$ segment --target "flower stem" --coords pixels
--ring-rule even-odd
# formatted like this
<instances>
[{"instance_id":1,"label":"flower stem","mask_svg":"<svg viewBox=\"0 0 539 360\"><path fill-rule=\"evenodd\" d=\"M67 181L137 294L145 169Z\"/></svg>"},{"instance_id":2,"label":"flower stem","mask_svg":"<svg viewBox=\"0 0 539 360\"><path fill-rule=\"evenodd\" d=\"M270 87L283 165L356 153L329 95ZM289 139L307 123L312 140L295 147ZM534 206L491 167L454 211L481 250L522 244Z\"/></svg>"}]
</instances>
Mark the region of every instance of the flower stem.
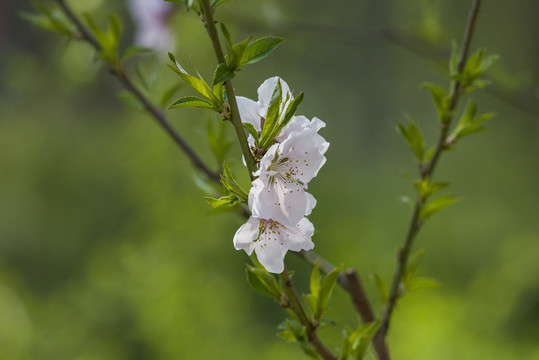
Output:
<instances>
[{"instance_id":1,"label":"flower stem","mask_svg":"<svg viewBox=\"0 0 539 360\"><path fill-rule=\"evenodd\" d=\"M284 288L285 294L288 300L288 306L298 317L302 324L306 328L308 340L313 346L316 352L325 360L338 360L339 358L330 351L320 339L317 334L316 328L306 315L300 302L293 283L286 268L280 275Z\"/></svg>"},{"instance_id":2,"label":"flower stem","mask_svg":"<svg viewBox=\"0 0 539 360\"><path fill-rule=\"evenodd\" d=\"M223 83L227 94L227 98L230 105L231 119L233 125L244 157L252 180L254 179L253 173L255 170L255 160L250 150L240 116L232 82L229 80ZM203 15L203 20L214 49L215 54L219 64L226 64L225 57L220 42L218 33L213 16L213 10L210 4L209 0L201 0Z\"/></svg>"},{"instance_id":3,"label":"flower stem","mask_svg":"<svg viewBox=\"0 0 539 360\"><path fill-rule=\"evenodd\" d=\"M382 314L382 324L376 335L383 339L388 333L391 316L400 294L399 288L402 280L402 276L405 268L416 236L423 224L419 216L420 210L425 204L426 200L418 195L416 200L412 215L409 224L404 243L398 254L397 264L390 289L388 301ZM451 123L453 119L453 114L463 90L459 81L454 81L451 86L449 106L445 116L442 116L438 141L436 145L435 151L427 166L420 168L421 179L423 180L432 175L443 151L447 150L447 138ZM474 0L468 18L459 60L457 67L458 72L462 73L467 60L472 37L480 7L481 0Z\"/></svg>"},{"instance_id":4,"label":"flower stem","mask_svg":"<svg viewBox=\"0 0 539 360\"><path fill-rule=\"evenodd\" d=\"M202 171L210 180L220 182L219 174L210 169L194 151L168 121L162 110L156 107L133 83L130 78L123 70L121 66L116 66L109 64L110 73L116 77L124 87L127 90L137 98L144 106L144 107L150 114L189 158L194 166ZM78 18L64 0L56 0L60 8L75 26L80 34L80 39L87 42L99 53L102 49L100 44L82 22Z\"/></svg>"}]
</instances>

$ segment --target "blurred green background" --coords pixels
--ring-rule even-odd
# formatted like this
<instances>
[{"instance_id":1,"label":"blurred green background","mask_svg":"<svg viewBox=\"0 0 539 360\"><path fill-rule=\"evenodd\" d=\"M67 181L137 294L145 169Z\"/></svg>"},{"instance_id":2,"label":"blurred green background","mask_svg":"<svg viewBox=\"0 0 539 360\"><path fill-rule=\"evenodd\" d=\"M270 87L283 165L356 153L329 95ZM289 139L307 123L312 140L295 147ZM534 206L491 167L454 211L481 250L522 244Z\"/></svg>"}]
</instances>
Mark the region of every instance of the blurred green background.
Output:
<instances>
[{"instance_id":1,"label":"blurred green background","mask_svg":"<svg viewBox=\"0 0 539 360\"><path fill-rule=\"evenodd\" d=\"M284 311L271 301L254 293L245 281L244 266L249 258L233 249L232 238L243 219L233 213L216 214L205 204L202 180L181 152L149 116L129 108L116 98L120 86L94 58L90 47L30 28L17 14L32 8L25 0L0 2L0 359L303 359L300 348L275 337L276 327L284 318ZM377 273L390 282L397 248L402 242L411 209L398 198L414 195L410 182L415 176L413 156L394 128L407 114L416 119L433 144L438 126L429 94L419 86L426 80L447 87L447 68L437 61L447 55L452 39L460 41L471 1L267 1L234 0L220 8L216 17L228 24L237 41L251 34L284 36L288 41L263 62L246 67L234 82L238 94L256 99L256 88L267 78L278 74L296 91L307 95L299 113L320 118L328 124L321 134L331 143L325 166L309 187L319 202L310 219L315 225L315 250L330 261L358 268L378 313L381 305L369 274ZM451 182L450 191L466 198L433 218L419 236L415 249L426 248L418 274L439 280L441 288L415 291L405 296L396 309L388 341L395 359L539 359L539 98L538 2L532 0L510 2L484 2L473 44L502 56L489 75L496 85L473 95L481 112L495 111L498 115L487 124L487 131L465 139L443 157L435 178ZM216 62L208 40L196 14L180 10L170 19L177 38L175 54L187 69L211 77ZM170 111L169 118L207 162L217 167L204 137L208 121L219 122L202 110ZM131 41L132 24L123 1L71 0L78 13L89 12L104 26L107 12L117 12L125 21L124 43ZM359 320L343 291L335 290L330 317L355 327ZM162 57L142 59L147 68L158 70L162 90L178 81ZM310 267L289 253L285 261L295 270L297 286L304 292ZM333 349L338 346L340 327L320 332ZM244 175L236 145L228 158L238 174ZM177 95L193 95L184 86Z\"/></svg>"}]
</instances>

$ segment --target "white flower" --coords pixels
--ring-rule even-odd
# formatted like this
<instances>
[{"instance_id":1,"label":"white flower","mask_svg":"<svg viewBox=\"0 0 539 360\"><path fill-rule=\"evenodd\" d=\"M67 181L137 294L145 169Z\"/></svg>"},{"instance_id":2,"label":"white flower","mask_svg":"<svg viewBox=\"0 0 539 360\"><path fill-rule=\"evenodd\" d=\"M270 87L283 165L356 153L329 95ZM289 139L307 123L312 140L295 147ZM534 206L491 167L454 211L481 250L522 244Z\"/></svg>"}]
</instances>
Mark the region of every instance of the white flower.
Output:
<instances>
[{"instance_id":1,"label":"white flower","mask_svg":"<svg viewBox=\"0 0 539 360\"><path fill-rule=\"evenodd\" d=\"M315 177L326 160L324 154L330 145L318 133L319 129L326 125L316 117L311 121L302 116L295 116L276 139L284 138L283 142L272 145L260 161L260 169L254 175L259 177L253 181L249 196L249 206L254 217L266 219L272 219L282 224L294 226L305 216L309 215L316 202L313 196L305 191L310 180Z\"/></svg>"},{"instance_id":2,"label":"white flower","mask_svg":"<svg viewBox=\"0 0 539 360\"><path fill-rule=\"evenodd\" d=\"M294 226L287 226L273 220L269 220L259 219L252 216L246 223L239 228L234 237L234 245L237 250L244 249L249 256L254 250L260 263L270 272L275 273L281 273L284 269L284 256L288 250L296 251L313 249L314 245L311 239L315 229L309 219L303 218Z\"/></svg>"},{"instance_id":3,"label":"white flower","mask_svg":"<svg viewBox=\"0 0 539 360\"><path fill-rule=\"evenodd\" d=\"M258 103L252 100L244 97L238 96L236 98L241 119L243 123L249 123L259 132L261 131L263 122L265 121L272 95L279 80L281 84L283 102L281 104L280 110L282 117L284 113L283 109L287 108L289 104L293 99L289 86L279 77L275 76L264 81L264 82L257 90L259 98ZM250 134L249 136L249 141L250 145L254 145L254 140Z\"/></svg>"},{"instance_id":4,"label":"white flower","mask_svg":"<svg viewBox=\"0 0 539 360\"><path fill-rule=\"evenodd\" d=\"M173 8L171 3L166 2L162 0L129 0L129 8L133 18L137 29L135 36L135 44L161 51L171 50L174 42L173 38L168 26L167 21Z\"/></svg>"}]
</instances>

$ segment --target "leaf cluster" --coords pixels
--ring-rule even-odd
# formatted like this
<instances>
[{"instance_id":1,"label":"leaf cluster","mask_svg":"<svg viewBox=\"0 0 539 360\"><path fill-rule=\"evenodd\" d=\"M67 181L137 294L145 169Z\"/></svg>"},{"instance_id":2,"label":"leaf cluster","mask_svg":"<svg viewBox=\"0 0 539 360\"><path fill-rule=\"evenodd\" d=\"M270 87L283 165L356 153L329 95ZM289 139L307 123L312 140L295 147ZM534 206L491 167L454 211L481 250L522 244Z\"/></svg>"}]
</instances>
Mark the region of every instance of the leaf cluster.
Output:
<instances>
[{"instance_id":1,"label":"leaf cluster","mask_svg":"<svg viewBox=\"0 0 539 360\"><path fill-rule=\"evenodd\" d=\"M232 173L226 164L223 165L223 171L220 175L222 183L224 187L225 195L217 199L210 197L204 197L207 203L214 208L225 207L232 207L236 205L243 204L247 204L248 200L248 195L247 191L242 188L237 182Z\"/></svg>"},{"instance_id":2,"label":"leaf cluster","mask_svg":"<svg viewBox=\"0 0 539 360\"><path fill-rule=\"evenodd\" d=\"M268 108L267 114L262 126L261 132L259 134L251 123L243 123L243 127L252 135L255 140L255 144L257 148L261 149L260 154L264 154L267 150L274 142L274 140L285 126L288 124L296 112L303 99L304 95L302 91L296 98L289 98L291 97L289 93L283 98L282 86L280 80L278 80L273 92Z\"/></svg>"}]
</instances>

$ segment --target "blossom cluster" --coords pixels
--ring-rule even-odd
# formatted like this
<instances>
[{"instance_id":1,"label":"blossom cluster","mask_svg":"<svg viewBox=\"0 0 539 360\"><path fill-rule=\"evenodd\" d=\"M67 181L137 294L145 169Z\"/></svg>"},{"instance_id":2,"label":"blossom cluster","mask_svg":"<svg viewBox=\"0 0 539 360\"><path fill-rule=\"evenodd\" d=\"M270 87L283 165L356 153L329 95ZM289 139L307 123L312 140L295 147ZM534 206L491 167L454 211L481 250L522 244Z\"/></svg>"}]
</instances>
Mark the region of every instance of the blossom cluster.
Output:
<instances>
[{"instance_id":1,"label":"blossom cluster","mask_svg":"<svg viewBox=\"0 0 539 360\"><path fill-rule=\"evenodd\" d=\"M314 232L314 226L307 218L316 204L315 198L306 191L309 183L316 175L327 159L324 155L330 144L317 132L326 124L316 117L310 120L303 116L293 116L289 119L284 118L287 110L294 99L288 85L278 77L272 77L264 82L258 89L259 98L257 102L244 97L236 97L242 123L251 125L256 132L251 132L248 140L258 165L248 197L248 203L251 215L248 221L238 229L234 238L234 245L237 250L243 249L250 255L255 252L260 263L270 272L279 273L284 270L284 257L288 250L296 251L313 249L314 245L311 239ZM261 134L265 132L264 126L278 87L281 92L277 123L285 121L283 128L272 138L268 148L260 147ZM258 133L259 139L253 138Z\"/></svg>"}]
</instances>

